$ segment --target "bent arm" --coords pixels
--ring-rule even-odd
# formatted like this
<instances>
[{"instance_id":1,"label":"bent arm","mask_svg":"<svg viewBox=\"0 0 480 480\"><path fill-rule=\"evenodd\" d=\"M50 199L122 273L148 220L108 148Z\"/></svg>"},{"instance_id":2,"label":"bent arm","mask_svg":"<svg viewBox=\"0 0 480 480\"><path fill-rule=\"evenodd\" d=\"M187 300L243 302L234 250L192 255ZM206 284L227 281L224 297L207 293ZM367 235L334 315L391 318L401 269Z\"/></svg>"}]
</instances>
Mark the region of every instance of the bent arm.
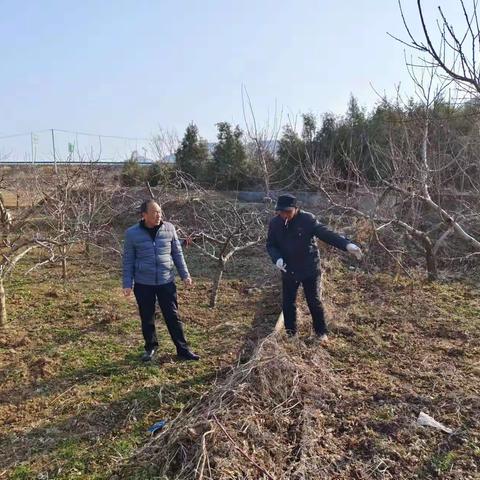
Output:
<instances>
[{"instance_id":1,"label":"bent arm","mask_svg":"<svg viewBox=\"0 0 480 480\"><path fill-rule=\"evenodd\" d=\"M125 237L124 243L123 260L123 289L132 288L133 284L134 273L135 267L135 249L131 235L127 233Z\"/></svg>"},{"instance_id":2,"label":"bent arm","mask_svg":"<svg viewBox=\"0 0 480 480\"><path fill-rule=\"evenodd\" d=\"M173 231L173 236L171 248L171 254L175 265L180 276L182 280L189 278L190 276L183 253L183 251L175 229L175 227Z\"/></svg>"},{"instance_id":3,"label":"bent arm","mask_svg":"<svg viewBox=\"0 0 480 480\"><path fill-rule=\"evenodd\" d=\"M272 224L270 224L269 227L266 244L266 248L269 255L273 263L275 264L279 258L282 258L282 255L274 236Z\"/></svg>"}]
</instances>

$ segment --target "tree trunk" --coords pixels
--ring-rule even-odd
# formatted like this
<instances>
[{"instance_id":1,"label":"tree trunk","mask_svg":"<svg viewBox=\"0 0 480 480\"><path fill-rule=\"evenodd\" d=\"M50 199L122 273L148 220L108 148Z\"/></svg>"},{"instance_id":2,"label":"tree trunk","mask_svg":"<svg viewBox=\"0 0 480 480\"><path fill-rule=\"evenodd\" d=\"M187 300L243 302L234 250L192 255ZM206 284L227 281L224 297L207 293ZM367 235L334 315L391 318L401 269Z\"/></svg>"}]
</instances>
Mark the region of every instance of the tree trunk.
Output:
<instances>
[{"instance_id":1,"label":"tree trunk","mask_svg":"<svg viewBox=\"0 0 480 480\"><path fill-rule=\"evenodd\" d=\"M437 279L438 275L436 258L436 250L433 244L428 235L421 231L410 228L410 233L411 233L413 238L417 239L420 243L419 247L423 247L426 263L426 268L429 281L433 281ZM411 230L414 230L413 233Z\"/></svg>"},{"instance_id":2,"label":"tree trunk","mask_svg":"<svg viewBox=\"0 0 480 480\"><path fill-rule=\"evenodd\" d=\"M221 258L218 262L217 269L215 275L211 294L210 301L210 307L215 307L218 295L218 292L223 273L225 267L225 263Z\"/></svg>"},{"instance_id":3,"label":"tree trunk","mask_svg":"<svg viewBox=\"0 0 480 480\"><path fill-rule=\"evenodd\" d=\"M62 246L61 248L62 258L61 262L62 266L62 279L64 282L67 278L67 258L66 253L67 255L67 250L66 246Z\"/></svg>"},{"instance_id":4,"label":"tree trunk","mask_svg":"<svg viewBox=\"0 0 480 480\"><path fill-rule=\"evenodd\" d=\"M425 245L425 252L426 264L428 275L428 279L429 281L433 281L437 279L438 275L436 260L436 256L431 247L431 245Z\"/></svg>"},{"instance_id":5,"label":"tree trunk","mask_svg":"<svg viewBox=\"0 0 480 480\"><path fill-rule=\"evenodd\" d=\"M263 152L260 153L261 157L261 163L263 176L264 190L265 194L265 198L270 198L270 192L269 175L268 168L265 157L264 158Z\"/></svg>"},{"instance_id":6,"label":"tree trunk","mask_svg":"<svg viewBox=\"0 0 480 480\"><path fill-rule=\"evenodd\" d=\"M5 326L7 321L6 300L3 278L0 278L0 327L1 327Z\"/></svg>"},{"instance_id":7,"label":"tree trunk","mask_svg":"<svg viewBox=\"0 0 480 480\"><path fill-rule=\"evenodd\" d=\"M436 252L432 243L428 236L425 234L420 235L422 236L417 236L421 243L423 247L425 256L427 273L427 277L429 281L433 281L437 279L438 273L437 271Z\"/></svg>"},{"instance_id":8,"label":"tree trunk","mask_svg":"<svg viewBox=\"0 0 480 480\"><path fill-rule=\"evenodd\" d=\"M9 240L9 232L10 228L9 225L2 225L2 227L0 233L0 242L3 244L8 244Z\"/></svg>"},{"instance_id":9,"label":"tree trunk","mask_svg":"<svg viewBox=\"0 0 480 480\"><path fill-rule=\"evenodd\" d=\"M264 180L264 184L265 198L270 199L271 197L269 181L267 177L265 177ZM267 175L267 173L266 173L263 175Z\"/></svg>"}]
</instances>

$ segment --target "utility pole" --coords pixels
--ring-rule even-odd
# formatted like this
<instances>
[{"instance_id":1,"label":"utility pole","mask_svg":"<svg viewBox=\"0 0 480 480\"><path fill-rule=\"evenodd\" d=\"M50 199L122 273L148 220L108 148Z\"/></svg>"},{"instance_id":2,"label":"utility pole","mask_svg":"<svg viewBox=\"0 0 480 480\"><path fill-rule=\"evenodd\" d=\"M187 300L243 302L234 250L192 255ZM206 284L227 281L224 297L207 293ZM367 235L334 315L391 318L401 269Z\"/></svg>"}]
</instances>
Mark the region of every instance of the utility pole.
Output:
<instances>
[{"instance_id":1,"label":"utility pole","mask_svg":"<svg viewBox=\"0 0 480 480\"><path fill-rule=\"evenodd\" d=\"M56 151L55 144L55 140L54 129L51 129L52 141L53 152L54 162L54 169L55 173L58 173L57 170Z\"/></svg>"},{"instance_id":2,"label":"utility pole","mask_svg":"<svg viewBox=\"0 0 480 480\"><path fill-rule=\"evenodd\" d=\"M33 133L32 131L30 136L31 138L31 159L33 165L35 163L34 156L34 146L33 137Z\"/></svg>"},{"instance_id":3,"label":"utility pole","mask_svg":"<svg viewBox=\"0 0 480 480\"><path fill-rule=\"evenodd\" d=\"M34 164L36 163L37 153L38 140L39 141L38 135L33 132L31 132L31 150L32 160L32 164Z\"/></svg>"}]
</instances>

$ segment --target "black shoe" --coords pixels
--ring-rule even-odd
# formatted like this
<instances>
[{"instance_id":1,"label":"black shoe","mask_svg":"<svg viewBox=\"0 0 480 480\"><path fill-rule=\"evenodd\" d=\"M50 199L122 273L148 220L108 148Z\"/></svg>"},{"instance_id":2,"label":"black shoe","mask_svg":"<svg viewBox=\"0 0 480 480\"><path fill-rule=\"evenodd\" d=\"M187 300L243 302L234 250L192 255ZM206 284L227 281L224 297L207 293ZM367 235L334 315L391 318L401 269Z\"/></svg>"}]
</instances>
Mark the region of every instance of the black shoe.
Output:
<instances>
[{"instance_id":1,"label":"black shoe","mask_svg":"<svg viewBox=\"0 0 480 480\"><path fill-rule=\"evenodd\" d=\"M144 362L146 362L151 361L155 353L155 351L156 350L153 349L145 351L141 357L141 361Z\"/></svg>"},{"instance_id":2,"label":"black shoe","mask_svg":"<svg viewBox=\"0 0 480 480\"><path fill-rule=\"evenodd\" d=\"M200 358L200 356L194 353L189 350L185 350L187 351L184 351L177 353L177 358L183 360L198 361Z\"/></svg>"}]
</instances>

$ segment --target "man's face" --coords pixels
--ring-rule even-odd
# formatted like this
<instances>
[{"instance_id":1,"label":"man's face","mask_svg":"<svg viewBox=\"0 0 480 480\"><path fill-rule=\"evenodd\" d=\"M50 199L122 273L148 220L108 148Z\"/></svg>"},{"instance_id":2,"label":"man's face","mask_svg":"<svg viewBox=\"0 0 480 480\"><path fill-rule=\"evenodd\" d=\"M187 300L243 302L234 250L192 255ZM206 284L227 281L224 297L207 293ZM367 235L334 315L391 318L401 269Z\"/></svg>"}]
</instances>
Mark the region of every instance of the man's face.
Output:
<instances>
[{"instance_id":1,"label":"man's face","mask_svg":"<svg viewBox=\"0 0 480 480\"><path fill-rule=\"evenodd\" d=\"M147 227L152 228L159 225L162 219L162 212L161 208L158 204L153 202L148 205L147 212L143 213L143 219Z\"/></svg>"},{"instance_id":2,"label":"man's face","mask_svg":"<svg viewBox=\"0 0 480 480\"><path fill-rule=\"evenodd\" d=\"M289 221L291 221L296 214L298 210L297 208L290 208L286 210L282 210L278 212L279 216L286 222Z\"/></svg>"}]
</instances>

